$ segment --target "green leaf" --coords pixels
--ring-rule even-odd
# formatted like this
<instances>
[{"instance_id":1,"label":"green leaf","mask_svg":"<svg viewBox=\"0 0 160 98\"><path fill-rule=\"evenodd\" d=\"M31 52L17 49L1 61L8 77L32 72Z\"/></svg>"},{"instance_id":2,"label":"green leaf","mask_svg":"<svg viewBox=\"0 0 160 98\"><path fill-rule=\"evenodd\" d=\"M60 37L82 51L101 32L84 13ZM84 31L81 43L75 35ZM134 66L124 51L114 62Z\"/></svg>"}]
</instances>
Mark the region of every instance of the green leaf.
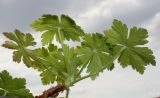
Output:
<instances>
[{"instance_id":1,"label":"green leaf","mask_svg":"<svg viewBox=\"0 0 160 98\"><path fill-rule=\"evenodd\" d=\"M39 59L34 61L35 65L38 64L37 66L34 66L34 63L33 66L34 67L39 70L45 70L45 68L41 66L44 64L49 67L53 66L51 65L56 65L57 63L58 62L62 60L62 56L61 52L57 49L55 45L51 44L50 43L49 47L45 48L46 47L39 48L29 52L31 54L38 58Z\"/></svg>"},{"instance_id":2,"label":"green leaf","mask_svg":"<svg viewBox=\"0 0 160 98\"><path fill-rule=\"evenodd\" d=\"M40 18L34 22L33 22L31 26L37 31L39 32L43 32L42 37L41 35L42 39L42 45L44 45L51 44L54 38L55 37L60 43L60 38L59 34L61 35L62 39L63 40L67 40L80 41L80 37L84 34L82 29L77 25L76 24L70 17L65 15L61 15L61 17L59 18L57 17L59 16L46 14L41 17L43 18Z\"/></svg>"},{"instance_id":3,"label":"green leaf","mask_svg":"<svg viewBox=\"0 0 160 98\"><path fill-rule=\"evenodd\" d=\"M21 62L22 54L22 53L18 51L14 51L13 54L13 61L18 62L16 63L20 63Z\"/></svg>"},{"instance_id":4,"label":"green leaf","mask_svg":"<svg viewBox=\"0 0 160 98\"><path fill-rule=\"evenodd\" d=\"M25 79L21 78L12 78L6 70L5 70L1 72L0 75L0 96L4 96L4 92L6 96L9 96L19 98L34 98L33 96L27 88L26 90L26 83Z\"/></svg>"},{"instance_id":5,"label":"green leaf","mask_svg":"<svg viewBox=\"0 0 160 98\"><path fill-rule=\"evenodd\" d=\"M9 41L6 41L2 46L6 48L14 50L13 55L13 61L20 63L22 60L26 66L31 67L39 71L41 78L43 84L45 85L52 84L56 82L59 85L65 86L66 89L68 89L76 83L80 81L89 77L93 80L96 79L103 70L107 69L110 71L114 69L114 62L117 58L123 68L130 66L135 70L142 74L144 71L146 66L150 64L156 65L155 58L152 51L147 47L143 45L148 43L147 39L148 33L146 29L142 28L133 27L129 30L126 24L124 24L120 21L115 19L111 29L105 31L105 34L101 34L97 33L93 34L85 34L81 28L81 27L76 24L69 16L65 15L61 15L60 17L53 15L46 14L37 20L32 23L31 27L37 31L42 33L41 38L42 45L47 45L47 46L39 48L33 50L29 49L31 45L32 46L36 45L33 38L31 34L25 33L20 32L22 31L16 30L13 32L8 33L8 32L3 33L5 37L9 39ZM3 71L0 75L0 95L14 96L20 98L33 98L29 91L25 86L25 80L21 78L12 78L7 71ZM63 43L67 40L68 41L72 40L73 41L77 41L81 42L81 45L76 47L71 47ZM60 44L60 48L51 43L56 39ZM85 76L81 75L86 70Z\"/></svg>"},{"instance_id":6,"label":"green leaf","mask_svg":"<svg viewBox=\"0 0 160 98\"><path fill-rule=\"evenodd\" d=\"M122 44L124 42L125 43L128 36L128 30L127 25L122 23L121 21L114 19L112 27L113 30L118 33L118 37L119 35L118 39L121 40ZM112 37L111 36L111 38L112 38Z\"/></svg>"},{"instance_id":7,"label":"green leaf","mask_svg":"<svg viewBox=\"0 0 160 98\"><path fill-rule=\"evenodd\" d=\"M83 39L85 40L82 42L82 46L81 48L77 50L78 54L78 55L81 59L83 63L83 66L87 66L87 72L90 74L98 73L90 78L94 79L100 74L97 72L101 71L100 72L104 69L107 68L109 70L113 63L112 63L108 65L107 62L111 60L112 58L112 57L109 52L109 49L107 45L106 40L103 35L97 33L95 34L86 34Z\"/></svg>"},{"instance_id":8,"label":"green leaf","mask_svg":"<svg viewBox=\"0 0 160 98\"><path fill-rule=\"evenodd\" d=\"M63 47L64 51L63 49L64 57L64 61L66 65L67 72L69 75L69 76L73 77L77 75L78 71L78 66L82 65L81 64L81 60L80 60L78 56L77 58L77 55L75 51L75 48L73 47L71 48L65 44L63 44Z\"/></svg>"},{"instance_id":9,"label":"green leaf","mask_svg":"<svg viewBox=\"0 0 160 98\"><path fill-rule=\"evenodd\" d=\"M23 62L27 65L25 66L29 67L33 64L31 64L31 59L27 53L25 51L27 47L36 45L36 42L35 44L34 39L31 34L27 33L23 33L20 31L16 29L12 34L12 32L8 33L7 32L3 33L5 37L6 37L11 41L6 41L2 46L6 48L12 49L16 50L13 52L13 61L18 62L16 63L20 63L20 62L23 58Z\"/></svg>"},{"instance_id":10,"label":"green leaf","mask_svg":"<svg viewBox=\"0 0 160 98\"><path fill-rule=\"evenodd\" d=\"M115 45L114 50L115 55L120 49L125 48L121 53L119 58L118 59L118 60L122 66L123 67L128 67L126 66L131 65L133 69L134 69L138 72L142 74L143 72L144 74L145 66L149 64L155 65L155 57L153 56L153 52L149 49L148 48L143 46L144 45L148 42L146 38L148 37L148 33L146 29L142 28L132 27L129 32L127 26L120 21L118 20L114 20L113 22L112 29L105 31L105 35L107 39L108 42L114 45Z\"/></svg>"},{"instance_id":11,"label":"green leaf","mask_svg":"<svg viewBox=\"0 0 160 98\"><path fill-rule=\"evenodd\" d=\"M56 76L52 75L48 70L45 70L40 74L41 78L43 84L46 85L51 84L49 83L53 84L56 79Z\"/></svg>"},{"instance_id":12,"label":"green leaf","mask_svg":"<svg viewBox=\"0 0 160 98\"><path fill-rule=\"evenodd\" d=\"M54 44L50 44L46 49L45 47L39 48L34 50L29 52L29 53L35 55L33 56L37 58L31 63L33 64L32 67L36 69L40 72L42 83L45 85L49 85L47 84L54 83L56 81L58 80L56 79L61 79L61 81L65 79L66 79L65 72L66 74L66 70L64 62L63 56L60 50L58 50L58 49Z\"/></svg>"},{"instance_id":13,"label":"green leaf","mask_svg":"<svg viewBox=\"0 0 160 98\"><path fill-rule=\"evenodd\" d=\"M4 32L3 35L7 38L15 42L18 42L16 35L10 32Z\"/></svg>"},{"instance_id":14,"label":"green leaf","mask_svg":"<svg viewBox=\"0 0 160 98\"><path fill-rule=\"evenodd\" d=\"M129 45L134 46L139 45L143 45L149 42L147 40L146 38L148 37L148 33L146 29L134 27L130 29L129 38L128 36L128 41Z\"/></svg>"},{"instance_id":15,"label":"green leaf","mask_svg":"<svg viewBox=\"0 0 160 98\"><path fill-rule=\"evenodd\" d=\"M15 43L8 41L6 41L5 44L4 44L1 46L9 49L17 49L18 47Z\"/></svg>"},{"instance_id":16,"label":"green leaf","mask_svg":"<svg viewBox=\"0 0 160 98\"><path fill-rule=\"evenodd\" d=\"M78 73L78 67L81 63L80 64L80 60L77 56L74 48L71 48L65 44L63 44L63 47L64 51L62 51L61 47L59 50L54 44L50 44L49 46L45 48L46 47L39 48L35 50L33 50L31 54L33 54L37 57L38 57L41 63L37 62L38 61L33 61L33 68L38 69L40 71L42 79L42 83L45 85L52 83L56 81L57 81L59 85L59 78L60 79L61 79L60 81L66 81L70 83L74 81ZM54 74L53 76L50 71L52 71ZM46 67L44 67L44 63L45 65ZM47 71L46 66L48 69ZM50 73L50 75L46 75L49 74Z\"/></svg>"},{"instance_id":17,"label":"green leaf","mask_svg":"<svg viewBox=\"0 0 160 98\"><path fill-rule=\"evenodd\" d=\"M26 47L31 46L35 46L36 44L36 42L34 42L34 39L30 33L26 33L26 34L23 40L24 40L24 43Z\"/></svg>"}]
</instances>

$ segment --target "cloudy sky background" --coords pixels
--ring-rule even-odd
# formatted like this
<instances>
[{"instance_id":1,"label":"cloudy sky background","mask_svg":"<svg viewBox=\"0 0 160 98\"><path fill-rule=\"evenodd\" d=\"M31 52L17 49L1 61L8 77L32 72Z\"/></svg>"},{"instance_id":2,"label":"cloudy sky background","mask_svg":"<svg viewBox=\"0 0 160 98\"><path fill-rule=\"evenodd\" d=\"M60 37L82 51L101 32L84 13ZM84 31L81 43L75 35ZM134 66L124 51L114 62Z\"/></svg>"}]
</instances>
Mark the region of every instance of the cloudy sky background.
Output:
<instances>
[{"instance_id":1,"label":"cloudy sky background","mask_svg":"<svg viewBox=\"0 0 160 98\"><path fill-rule=\"evenodd\" d=\"M101 32L111 26L111 23L114 18L120 19L130 27L135 25L147 28L149 32L150 41L148 45L154 52L157 62L157 66L155 67L151 66L147 66L145 73L141 75L136 72L129 67L123 70L117 63L115 69L111 72L105 71L101 74L99 78L94 81L92 81L89 79L79 82L77 85L71 88L71 98L132 98L152 98L160 95L160 61L159 63L160 46L159 41L160 43L160 0L0 0L0 32L7 31L8 32L12 31L16 28L20 29L21 31L33 33L36 39L36 41L40 41L39 33L35 33L29 26L34 20L42 16L42 14L55 14L59 15L62 14L66 14L73 18L86 32ZM6 69L14 76L23 77L27 78L27 87L31 89L34 94L39 94L48 87L42 86L40 80L39 74L35 70L26 68L22 63L18 64L12 62L12 51L5 49L1 47L0 50L0 71ZM0 33L0 45L6 40L2 35L2 33Z\"/></svg>"}]
</instances>

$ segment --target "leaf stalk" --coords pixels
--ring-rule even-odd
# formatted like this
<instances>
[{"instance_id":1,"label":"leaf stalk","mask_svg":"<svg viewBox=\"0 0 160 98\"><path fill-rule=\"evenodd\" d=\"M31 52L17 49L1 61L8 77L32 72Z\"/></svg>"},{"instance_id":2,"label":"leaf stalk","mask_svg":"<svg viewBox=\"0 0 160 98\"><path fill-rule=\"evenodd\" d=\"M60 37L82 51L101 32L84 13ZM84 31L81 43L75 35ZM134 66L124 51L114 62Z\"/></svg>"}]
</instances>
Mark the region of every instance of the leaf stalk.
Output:
<instances>
[{"instance_id":1,"label":"leaf stalk","mask_svg":"<svg viewBox=\"0 0 160 98\"><path fill-rule=\"evenodd\" d=\"M69 94L70 90L68 89L66 89L66 94L65 98L69 98Z\"/></svg>"}]
</instances>

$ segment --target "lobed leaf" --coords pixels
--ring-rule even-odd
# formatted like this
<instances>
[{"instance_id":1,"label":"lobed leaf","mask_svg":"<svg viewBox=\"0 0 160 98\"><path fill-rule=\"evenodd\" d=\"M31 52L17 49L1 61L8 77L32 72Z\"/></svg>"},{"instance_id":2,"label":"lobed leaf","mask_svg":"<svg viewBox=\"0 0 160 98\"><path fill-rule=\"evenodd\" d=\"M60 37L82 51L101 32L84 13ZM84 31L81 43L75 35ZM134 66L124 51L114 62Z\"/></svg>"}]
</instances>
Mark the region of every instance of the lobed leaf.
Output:
<instances>
[{"instance_id":1,"label":"lobed leaf","mask_svg":"<svg viewBox=\"0 0 160 98\"><path fill-rule=\"evenodd\" d=\"M101 70L107 68L109 70L111 67L113 63L112 63L108 65L107 62L111 60L112 59L112 55L109 52L109 48L108 48L106 40L103 35L97 33L95 34L86 34L83 38L84 41L82 43L82 47L79 49L77 51L78 54L83 63L83 66L87 66L87 72L90 74L98 73L97 74L90 77L93 79L95 79L98 75Z\"/></svg>"},{"instance_id":2,"label":"lobed leaf","mask_svg":"<svg viewBox=\"0 0 160 98\"><path fill-rule=\"evenodd\" d=\"M80 37L84 34L82 29L77 25L76 24L69 16L65 15L61 15L61 17L59 18L57 17L59 16L46 14L41 17L43 18L40 18L32 23L32 28L39 32L42 32L43 33L41 37L42 37L42 45L44 45L51 44L54 38L55 37L60 43L60 39L65 40L67 40L80 41ZM59 34L60 34L62 38L60 38Z\"/></svg>"},{"instance_id":3,"label":"lobed leaf","mask_svg":"<svg viewBox=\"0 0 160 98\"><path fill-rule=\"evenodd\" d=\"M138 72L142 74L143 72L144 74L145 66L149 64L155 65L155 57L153 56L153 52L147 47L141 46L144 45L148 42L146 38L148 37L148 33L146 29L142 28L139 28L135 27L131 28L129 32L127 26L120 21L118 20L114 20L113 22L112 29L105 31L105 35L109 43L110 43L116 46L114 50L115 53L117 53L120 49L125 48L121 53L119 58L118 59L118 60L122 66L123 67L128 67L126 66L131 65L133 69L134 69Z\"/></svg>"},{"instance_id":4,"label":"lobed leaf","mask_svg":"<svg viewBox=\"0 0 160 98\"><path fill-rule=\"evenodd\" d=\"M7 41L2 45L3 47L15 50L13 53L13 61L17 62L18 63L22 62L20 61L23 60L24 64L26 64L27 67L30 67L32 65L31 60L31 59L27 53L25 52L27 47L36 45L36 42L34 42L34 39L31 34L27 33L23 33L20 31L16 29L12 34L12 32L8 33L8 32L3 33L5 37L6 37L11 41Z\"/></svg>"},{"instance_id":5,"label":"lobed leaf","mask_svg":"<svg viewBox=\"0 0 160 98\"><path fill-rule=\"evenodd\" d=\"M6 70L5 70L1 72L0 75L0 96L3 96L5 92L5 96L9 96L19 98L34 98L33 96L27 88L26 90L26 82L24 78L12 78Z\"/></svg>"}]
</instances>

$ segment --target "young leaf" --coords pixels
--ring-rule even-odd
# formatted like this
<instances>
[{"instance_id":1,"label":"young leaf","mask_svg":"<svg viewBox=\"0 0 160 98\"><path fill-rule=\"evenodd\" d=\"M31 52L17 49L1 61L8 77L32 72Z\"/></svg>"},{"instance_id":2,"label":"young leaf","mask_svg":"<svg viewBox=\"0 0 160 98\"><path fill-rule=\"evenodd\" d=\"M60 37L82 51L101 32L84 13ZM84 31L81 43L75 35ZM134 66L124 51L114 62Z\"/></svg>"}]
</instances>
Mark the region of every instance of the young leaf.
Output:
<instances>
[{"instance_id":1,"label":"young leaf","mask_svg":"<svg viewBox=\"0 0 160 98\"><path fill-rule=\"evenodd\" d=\"M33 61L33 67L41 72L42 82L44 85L52 83L55 81L59 82L57 81L60 81L56 79L61 78L61 82L64 81L68 81L73 82L73 81L76 77L78 73L78 67L80 64L80 59L76 56L74 48L70 48L65 44L63 44L63 46L64 50L62 54L62 50L58 49L54 44L51 44L46 48L43 47L35 50L30 54L34 54L37 58L38 57L41 63L37 62L38 61ZM50 73L43 65L44 63L46 67L48 67L49 70L53 71L54 75L46 75ZM71 78L72 80L70 80Z\"/></svg>"},{"instance_id":2,"label":"young leaf","mask_svg":"<svg viewBox=\"0 0 160 98\"><path fill-rule=\"evenodd\" d=\"M5 96L3 95L7 96L19 98L34 98L33 96L27 88L26 90L26 83L25 79L21 78L12 78L6 70L5 70L1 72L0 75L0 96Z\"/></svg>"},{"instance_id":3,"label":"young leaf","mask_svg":"<svg viewBox=\"0 0 160 98\"><path fill-rule=\"evenodd\" d=\"M73 48L71 48L65 44L63 44L64 51L63 52L64 56L64 60L67 72L68 75L70 75L66 78L69 80L67 80L69 83L74 81L77 77L76 77L78 73L79 69L78 71L78 67L81 65L81 61L79 57L77 57L77 55L75 51L75 48L71 47Z\"/></svg>"},{"instance_id":4,"label":"young leaf","mask_svg":"<svg viewBox=\"0 0 160 98\"><path fill-rule=\"evenodd\" d=\"M77 50L79 56L83 62L84 65L82 66L86 66L87 64L87 72L91 74L98 73L90 78L95 79L98 75L99 73L97 72L101 71L106 68L110 69L111 65L112 67L113 61L111 64L107 65L107 62L111 60L112 58L112 57L109 52L109 48L107 47L106 40L103 35L97 33L95 34L86 34L83 38L84 41L82 42L82 46L81 48Z\"/></svg>"},{"instance_id":5,"label":"young leaf","mask_svg":"<svg viewBox=\"0 0 160 98\"><path fill-rule=\"evenodd\" d=\"M40 18L34 22L33 22L31 26L37 31L39 32L43 32L42 37L41 35L42 39L42 45L44 45L51 44L54 37L56 37L59 42L60 42L60 41L60 37L58 33L60 33L61 37L62 37L61 39L64 40L66 39L67 40L80 41L80 37L84 34L82 29L77 25L76 24L70 17L65 15L61 15L61 17L59 18L57 17L59 16L46 14L41 17L43 18Z\"/></svg>"},{"instance_id":6,"label":"young leaf","mask_svg":"<svg viewBox=\"0 0 160 98\"><path fill-rule=\"evenodd\" d=\"M26 34L21 32L22 31L20 31L16 29L14 32L15 33L9 33L5 32L3 33L5 37L6 37L11 41L6 41L2 46L6 48L12 49L16 50L13 52L13 61L18 62L18 63L21 62L22 58L23 60L23 61L29 68L32 64L31 63L31 59L28 55L28 54L25 53L25 49L30 46L34 46L36 43L35 44L34 39L31 34L27 33Z\"/></svg>"},{"instance_id":7,"label":"young leaf","mask_svg":"<svg viewBox=\"0 0 160 98\"><path fill-rule=\"evenodd\" d=\"M138 45L143 45L147 43L148 42L146 38L148 37L148 33L146 29L142 28L140 28L134 27L130 29L130 32L128 32L128 28L127 27L125 23L124 25L121 21L117 20L114 20L113 22L112 29L109 30L105 32L106 37L111 44L116 45L115 50L114 48L115 53L120 50L120 49L125 48L121 53L119 58L118 59L118 60L122 66L123 67L127 67L125 66L131 65L133 69L137 69L135 70L142 74L144 72L145 68L146 65L150 64L155 65L155 58L152 51L146 47L140 46Z\"/></svg>"}]
</instances>

